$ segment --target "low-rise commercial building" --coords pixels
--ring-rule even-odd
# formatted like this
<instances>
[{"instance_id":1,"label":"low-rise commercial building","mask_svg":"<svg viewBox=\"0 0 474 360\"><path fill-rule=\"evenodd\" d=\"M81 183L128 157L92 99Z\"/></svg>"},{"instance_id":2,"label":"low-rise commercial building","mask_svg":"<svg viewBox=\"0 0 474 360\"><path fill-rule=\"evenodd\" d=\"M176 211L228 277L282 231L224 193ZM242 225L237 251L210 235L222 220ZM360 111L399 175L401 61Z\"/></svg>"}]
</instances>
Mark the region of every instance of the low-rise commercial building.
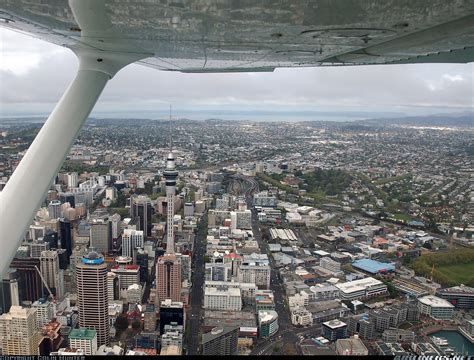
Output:
<instances>
[{"instance_id":1,"label":"low-rise commercial building","mask_svg":"<svg viewBox=\"0 0 474 360\"><path fill-rule=\"evenodd\" d=\"M240 311L242 308L242 303L241 292L239 288L226 288L226 289L215 287L206 287L204 293L204 308L208 309L223 310L235 310Z\"/></svg>"},{"instance_id":2,"label":"low-rise commercial building","mask_svg":"<svg viewBox=\"0 0 474 360\"><path fill-rule=\"evenodd\" d=\"M291 320L293 325L308 326L312 325L313 323L313 317L311 313L303 307L301 308L295 308L291 310Z\"/></svg>"},{"instance_id":3,"label":"low-rise commercial building","mask_svg":"<svg viewBox=\"0 0 474 360\"><path fill-rule=\"evenodd\" d=\"M438 289L436 292L436 296L437 296L448 301L452 304L459 309L474 309L474 288L463 285L451 287L450 288Z\"/></svg>"},{"instance_id":4,"label":"low-rise commercial building","mask_svg":"<svg viewBox=\"0 0 474 360\"><path fill-rule=\"evenodd\" d=\"M95 355L98 349L97 342L97 331L91 329L82 328L78 329L73 329L69 334L69 343L71 348L75 349L79 349L83 351L85 355Z\"/></svg>"},{"instance_id":5,"label":"low-rise commercial building","mask_svg":"<svg viewBox=\"0 0 474 360\"><path fill-rule=\"evenodd\" d=\"M368 349L364 344L361 339L359 339L357 335L355 335L348 339L338 339L336 342L336 351L337 355L361 356L365 356L368 355Z\"/></svg>"},{"instance_id":6,"label":"low-rise commercial building","mask_svg":"<svg viewBox=\"0 0 474 360\"><path fill-rule=\"evenodd\" d=\"M396 356L409 355L410 353L403 349L403 348L400 344L396 343L387 343L380 341L378 341L375 345L376 350L378 355L391 356Z\"/></svg>"},{"instance_id":7,"label":"low-rise commercial building","mask_svg":"<svg viewBox=\"0 0 474 360\"><path fill-rule=\"evenodd\" d=\"M267 310L275 310L275 308L274 295L272 290L256 290L255 295L255 302L256 314L260 311Z\"/></svg>"},{"instance_id":8,"label":"low-rise commercial building","mask_svg":"<svg viewBox=\"0 0 474 360\"><path fill-rule=\"evenodd\" d=\"M335 341L338 339L343 339L347 337L347 324L339 320L335 319L323 323L323 336L327 339L331 341Z\"/></svg>"},{"instance_id":9,"label":"low-rise commercial building","mask_svg":"<svg viewBox=\"0 0 474 360\"><path fill-rule=\"evenodd\" d=\"M410 343L414 341L415 337L415 335L413 331L401 329L390 328L390 329L385 330L382 335L382 340L387 343Z\"/></svg>"},{"instance_id":10,"label":"low-rise commercial building","mask_svg":"<svg viewBox=\"0 0 474 360\"><path fill-rule=\"evenodd\" d=\"M371 277L366 278L334 285L340 290L340 295L341 299L346 300L352 300L372 297L375 296L382 295L387 293L387 286L382 282L378 280Z\"/></svg>"},{"instance_id":11,"label":"low-rise commercial building","mask_svg":"<svg viewBox=\"0 0 474 360\"><path fill-rule=\"evenodd\" d=\"M430 295L418 299L418 307L421 314L427 315L436 319L443 320L448 320L452 319L454 311L454 307L451 303L444 299L434 296Z\"/></svg>"}]
</instances>

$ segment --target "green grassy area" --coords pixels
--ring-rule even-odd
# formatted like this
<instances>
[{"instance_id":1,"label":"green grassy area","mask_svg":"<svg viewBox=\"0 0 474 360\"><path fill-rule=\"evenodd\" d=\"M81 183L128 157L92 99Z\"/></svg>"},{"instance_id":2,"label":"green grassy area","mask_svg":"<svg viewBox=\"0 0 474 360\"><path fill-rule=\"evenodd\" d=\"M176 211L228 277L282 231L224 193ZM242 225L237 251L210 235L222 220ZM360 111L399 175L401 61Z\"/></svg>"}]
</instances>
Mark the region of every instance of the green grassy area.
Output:
<instances>
[{"instance_id":1,"label":"green grassy area","mask_svg":"<svg viewBox=\"0 0 474 360\"><path fill-rule=\"evenodd\" d=\"M397 213L393 215L393 218L397 220L401 220L407 222L411 221L412 219L408 214L398 213Z\"/></svg>"},{"instance_id":2,"label":"green grassy area","mask_svg":"<svg viewBox=\"0 0 474 360\"><path fill-rule=\"evenodd\" d=\"M286 193L291 193L297 195L299 191L295 189L280 183L280 181L273 178L265 174L261 173L260 173L256 176L260 179L282 190L284 190L288 192Z\"/></svg>"},{"instance_id":3,"label":"green grassy area","mask_svg":"<svg viewBox=\"0 0 474 360\"><path fill-rule=\"evenodd\" d=\"M448 265L444 265L436 267L436 270L447 277L453 282L457 284L465 284L469 282L472 278L474 274L474 262L470 262L472 263L458 264Z\"/></svg>"},{"instance_id":4,"label":"green grassy area","mask_svg":"<svg viewBox=\"0 0 474 360\"><path fill-rule=\"evenodd\" d=\"M280 183L280 181L273 178L265 174L260 173L256 175L259 180L264 181L280 189L280 190L284 190L288 193L296 195L300 194L298 190L285 185ZM337 203L336 199L327 198L324 191L317 191L309 193L305 194L305 196L313 199L317 203Z\"/></svg>"},{"instance_id":5,"label":"green grassy area","mask_svg":"<svg viewBox=\"0 0 474 360\"><path fill-rule=\"evenodd\" d=\"M60 170L60 172L76 172L79 174L86 172L96 172L100 174L98 175L104 175L108 173L109 171L109 167L100 165L92 166L86 165L78 161L68 160L63 163L63 164Z\"/></svg>"},{"instance_id":6,"label":"green grassy area","mask_svg":"<svg viewBox=\"0 0 474 360\"><path fill-rule=\"evenodd\" d=\"M423 255L410 264L410 266L417 274L429 278L433 275L433 280L445 286L451 286L458 285L462 283L468 286L474 286L474 248L463 248L461 249L453 249L448 251L427 253Z\"/></svg>"}]
</instances>

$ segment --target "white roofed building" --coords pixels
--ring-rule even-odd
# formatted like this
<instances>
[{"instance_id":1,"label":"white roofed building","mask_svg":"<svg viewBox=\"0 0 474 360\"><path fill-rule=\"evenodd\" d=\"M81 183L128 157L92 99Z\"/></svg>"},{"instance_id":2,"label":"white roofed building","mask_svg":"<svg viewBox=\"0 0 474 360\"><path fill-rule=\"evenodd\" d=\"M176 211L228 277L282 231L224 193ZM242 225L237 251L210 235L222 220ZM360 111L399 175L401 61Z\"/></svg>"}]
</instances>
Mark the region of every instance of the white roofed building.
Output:
<instances>
[{"instance_id":1,"label":"white roofed building","mask_svg":"<svg viewBox=\"0 0 474 360\"><path fill-rule=\"evenodd\" d=\"M382 282L376 279L371 277L366 278L334 285L340 290L340 296L342 300L352 300L364 298L368 298L374 296L385 294L387 291L387 286Z\"/></svg>"}]
</instances>

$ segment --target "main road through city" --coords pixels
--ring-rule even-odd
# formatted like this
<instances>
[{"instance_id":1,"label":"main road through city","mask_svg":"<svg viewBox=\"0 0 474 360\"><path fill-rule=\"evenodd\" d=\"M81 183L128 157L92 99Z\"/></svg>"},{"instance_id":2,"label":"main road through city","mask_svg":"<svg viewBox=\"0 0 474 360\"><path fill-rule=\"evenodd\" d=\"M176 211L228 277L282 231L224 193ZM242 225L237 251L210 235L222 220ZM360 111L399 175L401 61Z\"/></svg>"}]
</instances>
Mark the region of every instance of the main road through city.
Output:
<instances>
[{"instance_id":1,"label":"main road through city","mask_svg":"<svg viewBox=\"0 0 474 360\"><path fill-rule=\"evenodd\" d=\"M201 311L203 295L203 288L205 275L204 272L204 257L206 250L206 246L205 241L207 233L207 212L201 218L198 226L198 230L195 241L195 247L193 252L192 267L192 285L190 297L190 307L188 312L187 327L188 329L186 334L187 352L188 355L199 355L200 334L199 330L201 326Z\"/></svg>"}]
</instances>

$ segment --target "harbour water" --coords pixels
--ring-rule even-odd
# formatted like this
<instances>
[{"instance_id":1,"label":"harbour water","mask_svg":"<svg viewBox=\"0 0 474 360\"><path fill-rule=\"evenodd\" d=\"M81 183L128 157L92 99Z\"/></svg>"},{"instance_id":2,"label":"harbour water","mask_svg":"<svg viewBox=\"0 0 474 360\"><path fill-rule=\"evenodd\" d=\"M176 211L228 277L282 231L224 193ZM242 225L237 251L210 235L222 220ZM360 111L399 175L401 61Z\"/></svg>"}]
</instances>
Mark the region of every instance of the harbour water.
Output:
<instances>
[{"instance_id":1,"label":"harbour water","mask_svg":"<svg viewBox=\"0 0 474 360\"><path fill-rule=\"evenodd\" d=\"M432 334L431 333L430 337L436 336L445 339L449 342L449 347L454 349L460 353L463 352L463 354L474 355L474 344L472 343L461 334L457 331L447 331L443 330Z\"/></svg>"}]
</instances>

